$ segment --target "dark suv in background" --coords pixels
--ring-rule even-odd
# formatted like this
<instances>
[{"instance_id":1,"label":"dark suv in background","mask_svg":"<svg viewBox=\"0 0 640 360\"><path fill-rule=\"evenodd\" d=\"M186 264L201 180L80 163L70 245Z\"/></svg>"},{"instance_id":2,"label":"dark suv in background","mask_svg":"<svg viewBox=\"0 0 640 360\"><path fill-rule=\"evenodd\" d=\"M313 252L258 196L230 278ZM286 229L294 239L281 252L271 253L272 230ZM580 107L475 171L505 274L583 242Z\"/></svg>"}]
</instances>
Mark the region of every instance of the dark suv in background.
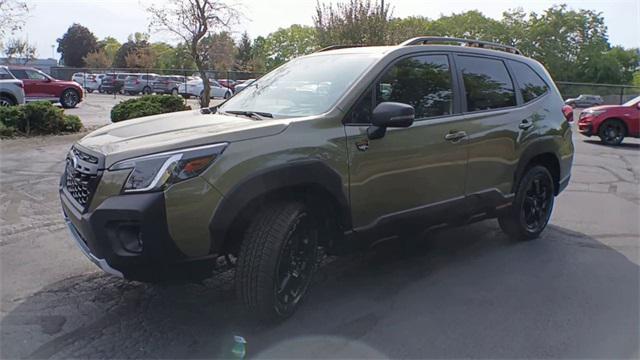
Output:
<instances>
[{"instance_id":1,"label":"dark suv in background","mask_svg":"<svg viewBox=\"0 0 640 360\"><path fill-rule=\"evenodd\" d=\"M130 75L134 75L136 74L124 73L107 73L104 77L100 86L100 90L109 94L117 93L121 93L123 90L125 81Z\"/></svg>"},{"instance_id":2,"label":"dark suv in background","mask_svg":"<svg viewBox=\"0 0 640 360\"><path fill-rule=\"evenodd\" d=\"M463 224L497 217L501 228L515 240L537 239L549 221L556 196L569 184L573 155L572 133L567 117L571 116L549 74L540 63L521 55L516 48L473 40L419 37L395 46L327 49L292 60L263 77L218 107L156 116L105 126L82 138L70 150L59 190L65 219L79 247L98 266L109 273L129 279L152 280L175 276L207 277L220 258L235 266L236 293L249 312L266 321L291 316L311 285L320 250L336 255L381 240L389 241L436 226ZM442 45L458 43L468 46Z\"/></svg>"}]
</instances>

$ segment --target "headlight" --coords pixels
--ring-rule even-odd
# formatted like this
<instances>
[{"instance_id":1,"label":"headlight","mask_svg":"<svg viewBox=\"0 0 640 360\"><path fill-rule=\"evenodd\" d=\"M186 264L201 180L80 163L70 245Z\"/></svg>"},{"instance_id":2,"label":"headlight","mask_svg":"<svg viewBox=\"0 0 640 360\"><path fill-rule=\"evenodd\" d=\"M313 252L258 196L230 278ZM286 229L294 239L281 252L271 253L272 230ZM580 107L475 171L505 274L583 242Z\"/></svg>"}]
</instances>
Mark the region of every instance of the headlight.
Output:
<instances>
[{"instance_id":1,"label":"headlight","mask_svg":"<svg viewBox=\"0 0 640 360\"><path fill-rule=\"evenodd\" d=\"M117 170L132 169L123 188L124 192L144 192L161 190L172 184L198 176L208 168L224 150L229 143L217 143L219 144L209 145L150 155L121 161L111 166L108 170Z\"/></svg>"}]
</instances>

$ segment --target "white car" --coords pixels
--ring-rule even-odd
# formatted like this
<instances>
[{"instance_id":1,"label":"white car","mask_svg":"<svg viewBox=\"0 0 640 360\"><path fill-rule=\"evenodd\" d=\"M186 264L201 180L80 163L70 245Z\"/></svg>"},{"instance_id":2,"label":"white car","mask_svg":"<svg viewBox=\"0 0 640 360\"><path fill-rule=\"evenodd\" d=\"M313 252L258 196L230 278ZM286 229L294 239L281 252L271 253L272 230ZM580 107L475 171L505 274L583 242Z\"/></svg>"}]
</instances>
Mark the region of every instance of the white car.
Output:
<instances>
[{"instance_id":1,"label":"white car","mask_svg":"<svg viewBox=\"0 0 640 360\"><path fill-rule=\"evenodd\" d=\"M181 84L178 88L178 92L184 97L201 97L204 90L204 87L202 79L198 78L197 79L191 80L186 83ZM223 86L214 80L210 80L210 88L211 86L210 98L222 98L226 99L230 98L234 94L231 90Z\"/></svg>"},{"instance_id":2,"label":"white car","mask_svg":"<svg viewBox=\"0 0 640 360\"><path fill-rule=\"evenodd\" d=\"M87 74L84 84L81 84L87 92L91 93L94 91L100 91L100 87L105 74Z\"/></svg>"},{"instance_id":3,"label":"white car","mask_svg":"<svg viewBox=\"0 0 640 360\"><path fill-rule=\"evenodd\" d=\"M248 79L241 83L236 85L235 88L235 93L237 93L243 90L247 87L254 83L257 80L255 79Z\"/></svg>"}]
</instances>

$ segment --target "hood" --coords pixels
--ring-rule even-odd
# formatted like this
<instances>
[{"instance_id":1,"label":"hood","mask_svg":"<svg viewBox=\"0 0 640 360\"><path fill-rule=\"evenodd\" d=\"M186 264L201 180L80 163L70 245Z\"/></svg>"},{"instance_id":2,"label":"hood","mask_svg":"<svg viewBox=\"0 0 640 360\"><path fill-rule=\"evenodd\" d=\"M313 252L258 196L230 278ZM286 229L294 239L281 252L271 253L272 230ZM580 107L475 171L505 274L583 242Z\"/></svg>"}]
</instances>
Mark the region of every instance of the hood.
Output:
<instances>
[{"instance_id":1,"label":"hood","mask_svg":"<svg viewBox=\"0 0 640 360\"><path fill-rule=\"evenodd\" d=\"M290 123L290 119L282 120L256 120L248 118L216 114L201 114L199 110L165 114L124 121L106 126L88 134L76 144L80 147L106 156L105 167L109 167L114 163L124 159L166 151L221 142L232 142L274 135L284 131Z\"/></svg>"},{"instance_id":2,"label":"hood","mask_svg":"<svg viewBox=\"0 0 640 360\"><path fill-rule=\"evenodd\" d=\"M584 110L606 110L620 108L624 106L618 105L598 105L600 106L596 106L590 107Z\"/></svg>"}]
</instances>

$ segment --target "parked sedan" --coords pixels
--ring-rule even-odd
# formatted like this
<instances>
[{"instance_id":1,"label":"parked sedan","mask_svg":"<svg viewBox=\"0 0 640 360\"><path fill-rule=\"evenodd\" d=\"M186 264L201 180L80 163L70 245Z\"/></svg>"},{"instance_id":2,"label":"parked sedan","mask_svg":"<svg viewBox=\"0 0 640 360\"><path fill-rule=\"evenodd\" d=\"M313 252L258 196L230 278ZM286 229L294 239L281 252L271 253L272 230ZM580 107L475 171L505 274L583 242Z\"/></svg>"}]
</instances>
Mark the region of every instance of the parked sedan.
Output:
<instances>
[{"instance_id":1,"label":"parked sedan","mask_svg":"<svg viewBox=\"0 0 640 360\"><path fill-rule=\"evenodd\" d=\"M181 84L178 89L180 94L185 97L200 97L203 95L204 87L202 79L197 78L193 80L189 81L185 84ZM231 90L223 86L214 80L209 80L211 89L210 96L212 98L222 98L226 99L230 98L234 94Z\"/></svg>"},{"instance_id":2,"label":"parked sedan","mask_svg":"<svg viewBox=\"0 0 640 360\"><path fill-rule=\"evenodd\" d=\"M94 91L99 91L102 80L104 76L104 74L88 74L85 79L83 84L81 84L87 92L91 93Z\"/></svg>"},{"instance_id":3,"label":"parked sedan","mask_svg":"<svg viewBox=\"0 0 640 360\"><path fill-rule=\"evenodd\" d=\"M60 102L64 108L73 108L83 100L84 91L80 85L73 81L69 81L57 80L37 69L29 67L19 66L9 66L8 69L16 78L22 80L27 102L34 101L43 101Z\"/></svg>"},{"instance_id":4,"label":"parked sedan","mask_svg":"<svg viewBox=\"0 0 640 360\"><path fill-rule=\"evenodd\" d=\"M256 79L247 79L249 80L244 80L243 82L236 85L235 88L235 93L238 93L246 88L256 81Z\"/></svg>"},{"instance_id":5,"label":"parked sedan","mask_svg":"<svg viewBox=\"0 0 640 360\"><path fill-rule=\"evenodd\" d=\"M604 101L602 97L598 95L587 95L583 94L575 98L570 98L565 100L565 104L570 106L574 108L586 108L594 106L603 105Z\"/></svg>"},{"instance_id":6,"label":"parked sedan","mask_svg":"<svg viewBox=\"0 0 640 360\"><path fill-rule=\"evenodd\" d=\"M611 105L591 107L581 112L578 124L579 132L586 136L591 136L598 135L603 143L609 145L619 145L625 137L640 137L640 96L639 96L621 105Z\"/></svg>"},{"instance_id":7,"label":"parked sedan","mask_svg":"<svg viewBox=\"0 0 640 360\"><path fill-rule=\"evenodd\" d=\"M17 105L25 103L25 97L24 86L22 81L17 79L11 74L6 66L0 66L0 106L10 106Z\"/></svg>"}]
</instances>

